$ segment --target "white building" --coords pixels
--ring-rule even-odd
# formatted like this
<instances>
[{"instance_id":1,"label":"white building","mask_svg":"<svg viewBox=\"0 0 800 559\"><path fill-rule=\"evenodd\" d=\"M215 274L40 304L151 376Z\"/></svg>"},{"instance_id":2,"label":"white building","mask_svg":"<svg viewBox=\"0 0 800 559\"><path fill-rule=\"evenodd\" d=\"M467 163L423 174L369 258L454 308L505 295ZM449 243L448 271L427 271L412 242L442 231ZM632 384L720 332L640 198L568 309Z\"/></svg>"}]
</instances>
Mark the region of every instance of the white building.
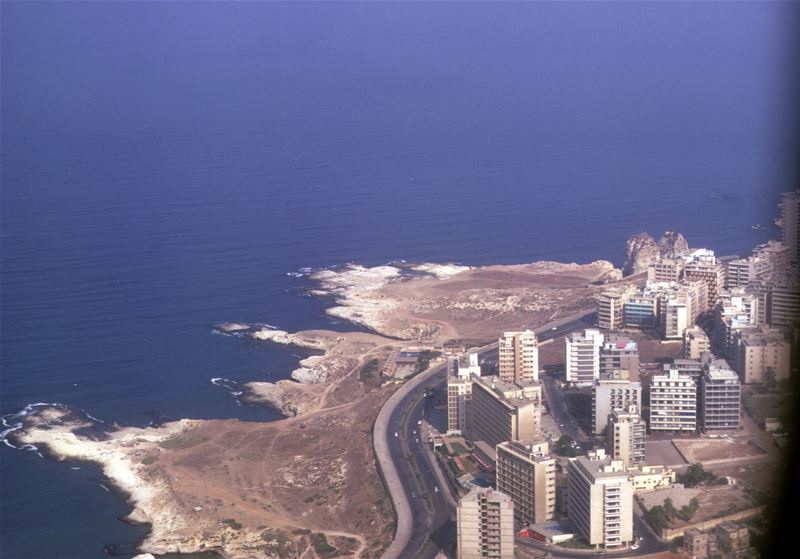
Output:
<instances>
[{"instance_id":1,"label":"white building","mask_svg":"<svg viewBox=\"0 0 800 559\"><path fill-rule=\"evenodd\" d=\"M592 545L609 549L618 548L633 541L633 487L628 474L622 467L622 461L609 459L603 450L588 453L586 457L571 458L567 468L568 490L568 514L578 532Z\"/></svg>"},{"instance_id":2,"label":"white building","mask_svg":"<svg viewBox=\"0 0 800 559\"><path fill-rule=\"evenodd\" d=\"M472 377L480 377L480 368L477 353L468 353L455 357L451 357L448 362L447 394L448 398L448 434L455 435L462 435L468 433L469 429L468 421L469 415L469 407L472 396Z\"/></svg>"},{"instance_id":3,"label":"white building","mask_svg":"<svg viewBox=\"0 0 800 559\"><path fill-rule=\"evenodd\" d=\"M586 329L583 334L575 332L566 337L566 381L581 386L591 386L594 380L599 377L600 369L600 349L604 340L604 336L598 329Z\"/></svg>"},{"instance_id":4,"label":"white building","mask_svg":"<svg viewBox=\"0 0 800 559\"><path fill-rule=\"evenodd\" d=\"M630 405L625 410L615 409L608 415L608 424L606 432L607 444L607 449L613 459L622 461L625 469L632 465L644 464L645 458L646 423L639 413L639 408L635 405Z\"/></svg>"},{"instance_id":5,"label":"white building","mask_svg":"<svg viewBox=\"0 0 800 559\"><path fill-rule=\"evenodd\" d=\"M509 559L514 558L514 506L511 498L501 492L489 489L475 488L459 501L457 512L457 559L480 559L484 558Z\"/></svg>"},{"instance_id":6,"label":"white building","mask_svg":"<svg viewBox=\"0 0 800 559\"><path fill-rule=\"evenodd\" d=\"M593 382L592 399L592 409L594 433L602 436L605 432L609 415L614 409L623 410L632 405L641 410L641 382L623 379L601 378Z\"/></svg>"},{"instance_id":7,"label":"white building","mask_svg":"<svg viewBox=\"0 0 800 559\"><path fill-rule=\"evenodd\" d=\"M538 341L534 332L528 330L519 332L506 332L498 339L498 375L502 380L510 382L533 382L539 380Z\"/></svg>"},{"instance_id":8,"label":"white building","mask_svg":"<svg viewBox=\"0 0 800 559\"><path fill-rule=\"evenodd\" d=\"M697 427L697 390L695 381L689 376L681 374L673 368L665 375L654 375L651 380L650 397L650 417L649 424L651 432L660 431L695 431Z\"/></svg>"}]
</instances>

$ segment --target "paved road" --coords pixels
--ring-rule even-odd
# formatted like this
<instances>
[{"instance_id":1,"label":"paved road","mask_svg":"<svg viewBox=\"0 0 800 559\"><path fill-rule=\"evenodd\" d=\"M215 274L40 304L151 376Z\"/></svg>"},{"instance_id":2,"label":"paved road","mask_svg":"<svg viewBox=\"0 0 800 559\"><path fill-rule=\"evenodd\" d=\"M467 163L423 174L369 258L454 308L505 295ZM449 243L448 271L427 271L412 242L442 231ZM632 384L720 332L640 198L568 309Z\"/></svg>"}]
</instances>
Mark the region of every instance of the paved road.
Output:
<instances>
[{"instance_id":1,"label":"paved road","mask_svg":"<svg viewBox=\"0 0 800 559\"><path fill-rule=\"evenodd\" d=\"M374 447L379 469L392 499L397 515L396 537L384 554L384 558L412 558L427 559L435 556L440 549L448 550L455 540L455 510L451 500L442 493L449 489L439 485L431 455L425 448L419 435L417 422L421 419L425 403L424 395L427 388L440 385L446 381L445 365L438 365L418 375L403 385L386 403L376 419L374 434ZM546 325L536 330L539 340L545 341L585 327L593 321L594 312L564 318ZM477 349L479 354L497 349L497 341Z\"/></svg>"}]
</instances>

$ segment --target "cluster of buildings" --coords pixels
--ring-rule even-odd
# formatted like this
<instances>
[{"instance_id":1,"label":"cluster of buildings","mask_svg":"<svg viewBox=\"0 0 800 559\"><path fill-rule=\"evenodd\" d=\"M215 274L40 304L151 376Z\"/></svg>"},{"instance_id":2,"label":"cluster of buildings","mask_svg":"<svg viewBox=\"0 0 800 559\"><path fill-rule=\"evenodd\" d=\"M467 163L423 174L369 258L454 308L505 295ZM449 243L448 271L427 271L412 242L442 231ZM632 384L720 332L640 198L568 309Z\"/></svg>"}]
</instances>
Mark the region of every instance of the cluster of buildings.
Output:
<instances>
[{"instance_id":1,"label":"cluster of buildings","mask_svg":"<svg viewBox=\"0 0 800 559\"><path fill-rule=\"evenodd\" d=\"M448 378L448 433L466 436L478 444L487 444L495 457L496 489L475 489L462 499L458 513L458 557L513 557L513 537L517 526L545 525L555 520L559 487L556 458L550 453L549 442L542 437L541 420L543 401L538 369L538 345L534 332L505 332L498 342L498 375L481 376L476 354L468 354L450 358ZM566 510L577 531L592 545L612 549L632 543L632 496L634 491L668 485L675 481L675 473L665 467L644 465L645 424L637 414L641 402L640 389L629 387L614 391L614 382L627 379L630 371L638 370L638 354L635 343L628 339L590 335L586 336L594 344L596 357L587 356L609 379L602 384L609 398L598 397L598 414L605 418L600 429L605 433L607 423L609 455L601 449L571 460L567 467ZM576 360L577 370L582 370L582 360ZM591 384L594 374L586 377Z\"/></svg>"},{"instance_id":2,"label":"cluster of buildings","mask_svg":"<svg viewBox=\"0 0 800 559\"><path fill-rule=\"evenodd\" d=\"M598 300L598 327L607 330L636 329L651 331L665 340L683 340L685 344L695 346L692 359L701 352L711 350L728 361L743 383L760 383L775 379L788 378L791 360L791 341L795 338L800 314L800 295L798 238L798 209L800 190L782 195L780 224L783 242L769 241L754 248L750 254L741 258L717 258L713 251L701 249L659 257L650 262L645 285L639 288L633 285L613 288L602 293ZM707 325L708 335L701 333L694 325L698 320Z\"/></svg>"},{"instance_id":3,"label":"cluster of buildings","mask_svg":"<svg viewBox=\"0 0 800 559\"><path fill-rule=\"evenodd\" d=\"M496 458L496 489L475 488L460 501L458 509L458 557L513 557L515 528L525 525L546 534L558 511L566 512L577 533L596 548L619 549L633 542L633 493L674 484L676 473L664 466L648 466L645 462L646 432L708 432L739 429L742 384L772 382L789 377L800 299L797 269L800 264L800 190L783 195L781 207L782 242L770 241L757 247L745 258L719 258L708 249L677 251L657 257L648 267L646 284L640 288L632 285L605 290L598 299L598 328L570 334L565 341L565 381L576 387L592 387L592 434L604 437L605 447L568 460L563 476L541 432L542 390L539 383L538 344L533 331L507 332L498 340L498 375L482 377L475 353L451 358L448 376L448 433L462 435L489 446ZM650 376L648 418L643 417L638 344L622 332L628 329L649 330L664 340L683 341L683 357L663 366L664 372ZM725 521L712 533L688 530L684 545L694 558L713 556L719 550L736 553L750 548L747 529Z\"/></svg>"},{"instance_id":4,"label":"cluster of buildings","mask_svg":"<svg viewBox=\"0 0 800 559\"><path fill-rule=\"evenodd\" d=\"M684 548L692 559L705 559L722 555L738 557L753 557L749 531L747 527L727 521L719 524L711 531L703 531L696 529L687 530L684 535Z\"/></svg>"}]
</instances>

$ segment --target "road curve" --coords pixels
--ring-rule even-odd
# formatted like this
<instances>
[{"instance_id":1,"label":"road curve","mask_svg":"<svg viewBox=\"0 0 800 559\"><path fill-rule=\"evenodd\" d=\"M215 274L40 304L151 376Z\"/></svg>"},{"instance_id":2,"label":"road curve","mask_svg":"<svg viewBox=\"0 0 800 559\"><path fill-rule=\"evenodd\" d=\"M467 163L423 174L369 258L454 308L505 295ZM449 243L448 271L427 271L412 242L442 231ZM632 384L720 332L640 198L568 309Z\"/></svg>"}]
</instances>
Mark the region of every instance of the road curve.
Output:
<instances>
[{"instance_id":1,"label":"road curve","mask_svg":"<svg viewBox=\"0 0 800 559\"><path fill-rule=\"evenodd\" d=\"M397 469L389 452L390 434L388 429L391 416L397 407L407 395L446 367L446 362L427 369L402 385L387 401L381 409L375 421L373 433L373 446L377 464L387 490L390 494L397 518L395 538L383 554L383 559L398 559L410 541L413 524L410 504L404 489ZM584 319L593 315L593 311L586 311L553 321L534 330L538 334L542 334L542 340L565 334L560 328L565 325L574 328ZM499 342L495 341L479 348L473 348L468 351L481 353L497 347Z\"/></svg>"}]
</instances>

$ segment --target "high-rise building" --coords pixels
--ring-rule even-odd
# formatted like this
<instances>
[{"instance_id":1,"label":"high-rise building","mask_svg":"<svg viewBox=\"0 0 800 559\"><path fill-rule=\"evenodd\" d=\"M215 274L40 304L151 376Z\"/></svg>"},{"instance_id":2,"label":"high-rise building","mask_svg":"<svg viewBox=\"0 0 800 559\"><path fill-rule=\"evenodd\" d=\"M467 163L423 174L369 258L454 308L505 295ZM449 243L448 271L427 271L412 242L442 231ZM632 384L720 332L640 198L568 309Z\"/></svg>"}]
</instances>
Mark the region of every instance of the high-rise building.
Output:
<instances>
[{"instance_id":1,"label":"high-rise building","mask_svg":"<svg viewBox=\"0 0 800 559\"><path fill-rule=\"evenodd\" d=\"M505 332L498 342L498 374L501 380L511 382L531 382L538 381L539 377L538 350L538 342L534 332L528 330L519 332Z\"/></svg>"},{"instance_id":2,"label":"high-rise building","mask_svg":"<svg viewBox=\"0 0 800 559\"><path fill-rule=\"evenodd\" d=\"M462 435L468 433L469 408L472 395L472 376L480 377L480 367L477 353L467 353L459 356L451 357L448 362L447 392L448 400L448 434Z\"/></svg>"},{"instance_id":3,"label":"high-rise building","mask_svg":"<svg viewBox=\"0 0 800 559\"><path fill-rule=\"evenodd\" d=\"M725 275L725 269L723 265L717 261L713 251L705 249L698 249L686 257L687 262L683 272L683 279L685 282L698 280L705 282L707 286L707 303L706 308L710 310L716 302L717 296L724 285Z\"/></svg>"},{"instance_id":4,"label":"high-rise building","mask_svg":"<svg viewBox=\"0 0 800 559\"><path fill-rule=\"evenodd\" d=\"M566 337L566 381L581 386L590 386L594 380L599 377L600 365L599 349L603 342L604 338L603 334L597 329L586 329L583 334L575 332Z\"/></svg>"},{"instance_id":5,"label":"high-rise building","mask_svg":"<svg viewBox=\"0 0 800 559\"><path fill-rule=\"evenodd\" d=\"M682 339L685 331L691 324L691 304L686 296L677 296L675 297L669 297L659 300L659 318L660 332L662 337L667 340L672 339Z\"/></svg>"},{"instance_id":6,"label":"high-rise building","mask_svg":"<svg viewBox=\"0 0 800 559\"><path fill-rule=\"evenodd\" d=\"M767 296L767 307L766 320L770 325L781 326L797 325L800 315L800 283L795 277L787 276L769 284Z\"/></svg>"},{"instance_id":7,"label":"high-rise building","mask_svg":"<svg viewBox=\"0 0 800 559\"><path fill-rule=\"evenodd\" d=\"M700 358L701 353L711 350L711 342L704 330L698 326L694 326L686 329L684 333L684 338L683 353L685 358L695 360Z\"/></svg>"},{"instance_id":8,"label":"high-rise building","mask_svg":"<svg viewBox=\"0 0 800 559\"><path fill-rule=\"evenodd\" d=\"M606 432L606 443L607 449L613 459L622 461L625 469L632 465L642 465L645 460L646 423L639 413L639 408L635 405L630 405L625 410L613 409L608 417L608 424Z\"/></svg>"},{"instance_id":9,"label":"high-rise building","mask_svg":"<svg viewBox=\"0 0 800 559\"><path fill-rule=\"evenodd\" d=\"M597 324L599 328L610 330L614 330L622 327L624 323L624 305L628 298L635 293L636 289L632 284L628 286L611 288L602 292L598 298L598 313Z\"/></svg>"},{"instance_id":10,"label":"high-rise building","mask_svg":"<svg viewBox=\"0 0 800 559\"><path fill-rule=\"evenodd\" d=\"M661 283L678 282L682 271L685 265L685 260L679 258L675 259L669 258L663 258L649 263L647 274L647 283Z\"/></svg>"},{"instance_id":11,"label":"high-rise building","mask_svg":"<svg viewBox=\"0 0 800 559\"><path fill-rule=\"evenodd\" d=\"M741 388L738 376L730 369L725 361L717 360L712 363L701 378L699 394L700 424L701 428L704 432L716 430L729 430L738 429L740 425Z\"/></svg>"},{"instance_id":12,"label":"high-rise building","mask_svg":"<svg viewBox=\"0 0 800 559\"><path fill-rule=\"evenodd\" d=\"M580 457L570 459L567 468L568 490L568 514L578 533L586 539L589 544L609 549L618 548L633 541L633 491L631 481L622 466L622 461L608 458L602 449Z\"/></svg>"},{"instance_id":13,"label":"high-rise building","mask_svg":"<svg viewBox=\"0 0 800 559\"><path fill-rule=\"evenodd\" d=\"M472 398L469 409L469 428L471 437L475 440L481 440L493 447L503 442L515 440L539 440L541 430L541 408L542 404L541 385L537 383L511 383L503 381L495 376L477 378L473 377Z\"/></svg>"},{"instance_id":14,"label":"high-rise building","mask_svg":"<svg viewBox=\"0 0 800 559\"><path fill-rule=\"evenodd\" d=\"M790 260L796 262L800 262L800 227L798 227L798 219L800 212L800 189L792 192L787 192L782 194L782 199L780 203L780 219L783 244L788 247Z\"/></svg>"},{"instance_id":15,"label":"high-rise building","mask_svg":"<svg viewBox=\"0 0 800 559\"><path fill-rule=\"evenodd\" d=\"M514 503L515 518L522 524L536 524L555 519L556 487L555 459L550 456L547 441L509 441L496 445L496 485L498 490L510 496Z\"/></svg>"},{"instance_id":16,"label":"high-rise building","mask_svg":"<svg viewBox=\"0 0 800 559\"><path fill-rule=\"evenodd\" d=\"M514 559L514 506L510 497L498 491L476 487L459 501L457 513L457 559L480 559L484 558L503 559Z\"/></svg>"},{"instance_id":17,"label":"high-rise building","mask_svg":"<svg viewBox=\"0 0 800 559\"><path fill-rule=\"evenodd\" d=\"M711 355L710 352L702 352L699 359L682 359L678 358L674 359L672 363L664 364L663 369L667 375L670 370L677 370L679 374L691 377L697 383L702 375L704 370L703 360L704 356L707 358Z\"/></svg>"},{"instance_id":18,"label":"high-rise building","mask_svg":"<svg viewBox=\"0 0 800 559\"><path fill-rule=\"evenodd\" d=\"M714 323L712 343L717 354L729 356L731 351L734 334L740 330L753 329L757 327L759 314L758 309L758 296L745 288L737 288L722 291L713 312Z\"/></svg>"},{"instance_id":19,"label":"high-rise building","mask_svg":"<svg viewBox=\"0 0 800 559\"><path fill-rule=\"evenodd\" d=\"M630 296L624 305L624 322L626 327L631 327L646 330L655 328L657 326L658 298L657 294L651 291L643 291Z\"/></svg>"},{"instance_id":20,"label":"high-rise building","mask_svg":"<svg viewBox=\"0 0 800 559\"><path fill-rule=\"evenodd\" d=\"M620 378L630 378L637 379L639 371L639 355L637 343L627 336L619 334L612 333L606 335L600 349L600 376L611 375L615 371L621 371Z\"/></svg>"},{"instance_id":21,"label":"high-rise building","mask_svg":"<svg viewBox=\"0 0 800 559\"><path fill-rule=\"evenodd\" d=\"M604 435L609 415L613 409L623 410L632 405L641 410L641 382L622 379L600 378L593 383L592 398L592 407L594 434Z\"/></svg>"},{"instance_id":22,"label":"high-rise building","mask_svg":"<svg viewBox=\"0 0 800 559\"><path fill-rule=\"evenodd\" d=\"M745 384L767 382L770 369L775 380L788 379L790 372L791 346L783 330L761 326L755 330L738 332L733 345L731 363L734 369L738 372L740 381Z\"/></svg>"},{"instance_id":23,"label":"high-rise building","mask_svg":"<svg viewBox=\"0 0 800 559\"><path fill-rule=\"evenodd\" d=\"M695 431L697 427L697 390L695 381L689 376L680 374L677 370L672 369L665 375L654 375L651 380L650 395L650 417L649 424L651 432L656 431Z\"/></svg>"},{"instance_id":24,"label":"high-rise building","mask_svg":"<svg viewBox=\"0 0 800 559\"><path fill-rule=\"evenodd\" d=\"M726 263L726 270L725 289L732 289L738 287L746 287L756 281L769 278L774 268L772 261L765 257L759 256L749 256L751 257L731 260Z\"/></svg>"}]
</instances>

